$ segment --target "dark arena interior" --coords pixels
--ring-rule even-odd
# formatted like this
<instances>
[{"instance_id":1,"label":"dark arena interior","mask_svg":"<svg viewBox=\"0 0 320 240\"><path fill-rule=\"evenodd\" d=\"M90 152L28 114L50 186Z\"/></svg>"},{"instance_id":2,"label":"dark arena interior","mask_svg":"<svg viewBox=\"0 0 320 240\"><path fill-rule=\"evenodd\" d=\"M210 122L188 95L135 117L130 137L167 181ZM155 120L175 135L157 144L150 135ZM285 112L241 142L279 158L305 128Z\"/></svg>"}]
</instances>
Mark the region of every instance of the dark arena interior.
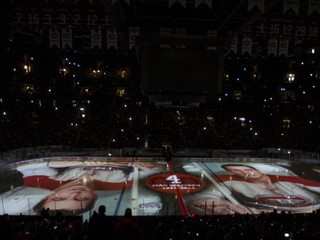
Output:
<instances>
[{"instance_id":1,"label":"dark arena interior","mask_svg":"<svg viewBox=\"0 0 320 240\"><path fill-rule=\"evenodd\" d=\"M0 239L73 240L109 239L170 240L187 239L257 240L282 239L311 240L320 238L320 35L320 0L312 0L111 0L12 0L1 2L1 33L0 143ZM132 230L124 230L129 221ZM99 217L106 219L103 224L98 222Z\"/></svg>"}]
</instances>

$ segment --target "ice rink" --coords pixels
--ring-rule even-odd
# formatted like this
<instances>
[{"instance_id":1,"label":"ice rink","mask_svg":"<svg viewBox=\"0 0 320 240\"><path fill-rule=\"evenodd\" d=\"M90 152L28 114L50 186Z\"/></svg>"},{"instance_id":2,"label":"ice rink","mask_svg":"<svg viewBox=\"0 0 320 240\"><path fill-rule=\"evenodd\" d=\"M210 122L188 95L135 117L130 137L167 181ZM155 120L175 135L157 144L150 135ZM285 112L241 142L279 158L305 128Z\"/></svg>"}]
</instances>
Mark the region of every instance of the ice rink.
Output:
<instances>
[{"instance_id":1,"label":"ice rink","mask_svg":"<svg viewBox=\"0 0 320 240\"><path fill-rule=\"evenodd\" d=\"M320 167L309 163L297 162L282 159L256 158L174 158L170 161L157 160L146 157L72 157L71 156L32 159L9 164L2 166L0 187L1 193L0 214L20 215L38 215L43 208L51 210L53 215L57 210L67 214L82 215L84 219L88 219L91 215L102 204L107 207L107 215L122 215L127 207L131 207L135 216L195 215L220 215L236 213L245 214L258 214L262 212L281 211L300 213L309 213L319 208L320 204Z\"/></svg>"}]
</instances>

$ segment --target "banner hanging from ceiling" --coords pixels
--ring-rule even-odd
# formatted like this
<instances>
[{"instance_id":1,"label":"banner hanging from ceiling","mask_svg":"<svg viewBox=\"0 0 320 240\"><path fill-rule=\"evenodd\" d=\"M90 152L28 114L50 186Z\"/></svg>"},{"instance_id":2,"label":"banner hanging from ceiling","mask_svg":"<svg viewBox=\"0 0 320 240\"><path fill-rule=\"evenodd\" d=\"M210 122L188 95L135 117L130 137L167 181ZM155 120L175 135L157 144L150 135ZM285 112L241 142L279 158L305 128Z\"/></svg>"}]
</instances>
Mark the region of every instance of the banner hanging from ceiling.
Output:
<instances>
[{"instance_id":1,"label":"banner hanging from ceiling","mask_svg":"<svg viewBox=\"0 0 320 240\"><path fill-rule=\"evenodd\" d=\"M259 9L263 14L264 12L264 0L248 0L248 11L250 11L255 8Z\"/></svg>"},{"instance_id":2,"label":"banner hanging from ceiling","mask_svg":"<svg viewBox=\"0 0 320 240\"><path fill-rule=\"evenodd\" d=\"M299 14L299 9L300 1L298 0L284 0L283 7L283 14L285 14L290 10L297 15Z\"/></svg>"},{"instance_id":3,"label":"banner hanging from ceiling","mask_svg":"<svg viewBox=\"0 0 320 240\"><path fill-rule=\"evenodd\" d=\"M100 49L102 48L102 38L101 27L99 27L91 29L91 48L95 48L96 47Z\"/></svg>"}]
</instances>

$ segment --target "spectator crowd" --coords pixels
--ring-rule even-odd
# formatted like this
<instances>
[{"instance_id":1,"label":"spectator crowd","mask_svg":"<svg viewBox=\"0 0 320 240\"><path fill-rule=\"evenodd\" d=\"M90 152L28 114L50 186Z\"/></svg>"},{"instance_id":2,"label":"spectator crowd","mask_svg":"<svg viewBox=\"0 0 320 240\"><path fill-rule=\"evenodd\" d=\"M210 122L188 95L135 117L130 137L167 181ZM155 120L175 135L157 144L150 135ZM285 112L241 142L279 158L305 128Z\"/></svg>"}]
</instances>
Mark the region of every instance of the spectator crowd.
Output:
<instances>
[{"instance_id":1,"label":"spectator crowd","mask_svg":"<svg viewBox=\"0 0 320 240\"><path fill-rule=\"evenodd\" d=\"M19 239L76 240L89 239L134 240L169 240L190 239L253 240L268 239L279 240L291 239L294 240L312 240L319 239L320 233L320 216L318 211L308 214L293 214L289 212L281 212L263 213L256 215L245 215L235 214L222 216L218 215L196 216L198 215L182 216L165 216L161 217L143 216L132 216L130 208L126 209L124 216L107 216L104 212L105 206L101 205L98 212L94 212L91 218L83 222L81 217L61 216L11 216L7 215L1 216L1 222L0 226L1 234L3 240Z\"/></svg>"},{"instance_id":2,"label":"spectator crowd","mask_svg":"<svg viewBox=\"0 0 320 240\"><path fill-rule=\"evenodd\" d=\"M144 148L161 147L162 142L170 143L174 148L257 149L264 147L285 148L316 152L320 151L318 139L320 126L319 111L320 63L318 51L307 51L298 56L284 57L255 57L224 55L222 92L206 96L206 101L195 106L184 102L174 102L164 105L160 102L152 102L140 89L140 66L131 52L125 56L115 56L93 51L89 52L81 51L69 52L46 49L15 47L8 52L6 65L7 73L1 83L0 98L0 150L3 151L26 147L56 145L68 145L74 147L118 148L129 147Z\"/></svg>"}]
</instances>

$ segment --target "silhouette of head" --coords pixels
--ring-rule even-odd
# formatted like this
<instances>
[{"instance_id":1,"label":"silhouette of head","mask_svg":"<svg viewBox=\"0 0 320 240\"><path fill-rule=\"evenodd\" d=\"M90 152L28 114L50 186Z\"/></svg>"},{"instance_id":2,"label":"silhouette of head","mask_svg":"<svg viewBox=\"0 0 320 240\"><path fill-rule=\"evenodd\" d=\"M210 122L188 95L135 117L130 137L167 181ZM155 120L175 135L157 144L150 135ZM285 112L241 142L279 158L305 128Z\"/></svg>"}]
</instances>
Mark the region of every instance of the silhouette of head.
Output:
<instances>
[{"instance_id":1,"label":"silhouette of head","mask_svg":"<svg viewBox=\"0 0 320 240\"><path fill-rule=\"evenodd\" d=\"M127 217L131 217L132 216L132 212L131 208L126 208L125 213L126 218Z\"/></svg>"},{"instance_id":2,"label":"silhouette of head","mask_svg":"<svg viewBox=\"0 0 320 240\"><path fill-rule=\"evenodd\" d=\"M105 214L106 210L106 207L104 205L100 205L98 209L99 214Z\"/></svg>"}]
</instances>

